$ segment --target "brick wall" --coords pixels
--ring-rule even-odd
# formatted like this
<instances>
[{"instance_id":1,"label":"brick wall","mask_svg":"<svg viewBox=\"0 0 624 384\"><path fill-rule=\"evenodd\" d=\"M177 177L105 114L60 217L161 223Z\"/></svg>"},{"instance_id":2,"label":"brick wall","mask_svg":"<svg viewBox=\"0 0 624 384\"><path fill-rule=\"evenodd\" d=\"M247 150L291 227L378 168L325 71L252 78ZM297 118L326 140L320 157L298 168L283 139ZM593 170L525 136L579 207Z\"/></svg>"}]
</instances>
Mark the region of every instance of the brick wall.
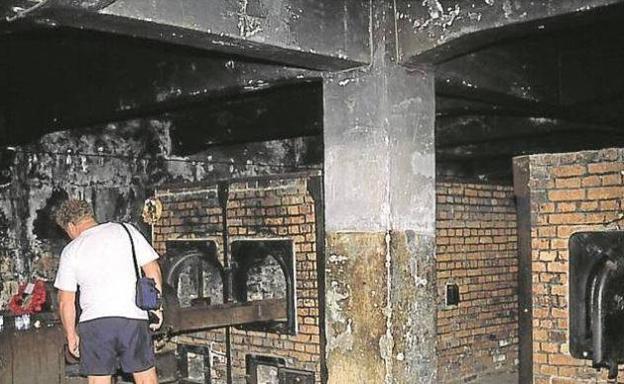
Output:
<instances>
[{"instance_id":1,"label":"brick wall","mask_svg":"<svg viewBox=\"0 0 624 384\"><path fill-rule=\"evenodd\" d=\"M308 189L309 177L290 177L259 179L230 183L227 206L229 244L237 240L262 239L289 239L293 241L296 263L297 335L281 335L277 333L232 329L232 351L233 377L235 383L245 383L245 358L247 354L254 354L285 358L287 367L315 372L317 383L321 378L321 349L319 311L319 284L317 264L316 233L316 220L314 200ZM162 254L166 255L166 240L203 239L216 241L221 256L223 252L221 210L218 199L216 185L205 185L200 187L185 187L156 191L164 206L163 218L154 228L155 247ZM216 352L225 353L223 330L199 333L186 338L187 342L212 346ZM213 382L224 382L222 377Z\"/></svg>"},{"instance_id":2,"label":"brick wall","mask_svg":"<svg viewBox=\"0 0 624 384\"><path fill-rule=\"evenodd\" d=\"M619 149L562 154L530 156L528 160L531 221L531 260L533 279L532 289L533 315L533 361L534 383L539 384L592 383L606 382L606 372L599 373L591 368L591 362L572 358L569 353L568 334L568 275L569 263L568 240L573 233L581 231L601 231L615 227L611 222L618 218L622 211L621 200L624 195L622 176L624 151ZM620 371L620 383L624 379Z\"/></svg>"},{"instance_id":3,"label":"brick wall","mask_svg":"<svg viewBox=\"0 0 624 384\"><path fill-rule=\"evenodd\" d=\"M479 184L437 183L437 228L436 235L437 273L439 292L438 329L438 382L447 383L475 381L488 374L514 370L517 364L518 348L517 299L517 283L518 261L516 227L516 214L513 187ZM446 306L446 284L458 284L462 301L456 306Z\"/></svg>"}]
</instances>

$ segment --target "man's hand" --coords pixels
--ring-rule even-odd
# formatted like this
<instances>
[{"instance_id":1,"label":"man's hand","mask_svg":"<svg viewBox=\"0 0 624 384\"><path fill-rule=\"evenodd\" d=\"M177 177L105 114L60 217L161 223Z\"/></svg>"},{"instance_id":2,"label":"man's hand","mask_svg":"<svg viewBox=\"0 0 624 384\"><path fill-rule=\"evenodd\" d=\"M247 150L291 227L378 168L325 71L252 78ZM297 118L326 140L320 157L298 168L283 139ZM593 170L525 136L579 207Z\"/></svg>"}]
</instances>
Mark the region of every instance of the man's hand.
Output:
<instances>
[{"instance_id":1,"label":"man's hand","mask_svg":"<svg viewBox=\"0 0 624 384\"><path fill-rule=\"evenodd\" d=\"M67 334L68 349L71 354L77 358L79 358L79 337L77 333L75 323L76 319L75 302L76 296L75 292L59 290L59 312L66 336Z\"/></svg>"},{"instance_id":2,"label":"man's hand","mask_svg":"<svg viewBox=\"0 0 624 384\"><path fill-rule=\"evenodd\" d=\"M163 323L163 312L162 307L161 309L155 310L150 310L149 313L149 323L150 321L149 327L153 332L158 331L161 327Z\"/></svg>"},{"instance_id":3,"label":"man's hand","mask_svg":"<svg viewBox=\"0 0 624 384\"><path fill-rule=\"evenodd\" d=\"M71 334L70 333L67 337L68 349L71 354L76 358L80 358L79 346L80 340L79 336L75 333Z\"/></svg>"},{"instance_id":4,"label":"man's hand","mask_svg":"<svg viewBox=\"0 0 624 384\"><path fill-rule=\"evenodd\" d=\"M142 266L145 276L154 279L156 286L157 290L161 293L163 292L162 287L162 277L160 267L157 261L155 260ZM149 327L152 331L156 331L160 329L162 325L163 321L163 312L162 307L157 310L153 310L149 311L150 323Z\"/></svg>"}]
</instances>

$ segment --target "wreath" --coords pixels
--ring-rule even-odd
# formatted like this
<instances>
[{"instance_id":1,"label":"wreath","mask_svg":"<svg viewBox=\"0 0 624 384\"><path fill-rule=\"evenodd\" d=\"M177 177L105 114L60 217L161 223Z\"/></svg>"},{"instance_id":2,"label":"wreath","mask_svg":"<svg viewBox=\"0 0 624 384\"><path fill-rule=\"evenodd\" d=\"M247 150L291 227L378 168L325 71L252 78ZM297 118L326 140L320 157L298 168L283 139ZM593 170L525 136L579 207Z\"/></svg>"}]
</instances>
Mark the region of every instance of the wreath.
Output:
<instances>
[{"instance_id":1,"label":"wreath","mask_svg":"<svg viewBox=\"0 0 624 384\"><path fill-rule=\"evenodd\" d=\"M38 280L33 283L25 283L20 286L18 292L13 296L11 298L8 304L8 307L11 313L16 316L41 312L46 301L46 291L45 284L42 280Z\"/></svg>"},{"instance_id":2,"label":"wreath","mask_svg":"<svg viewBox=\"0 0 624 384\"><path fill-rule=\"evenodd\" d=\"M142 215L144 222L150 225L155 225L160 219L162 215L163 211L163 206L159 199L155 198L156 197L151 197L146 200L144 206Z\"/></svg>"}]
</instances>

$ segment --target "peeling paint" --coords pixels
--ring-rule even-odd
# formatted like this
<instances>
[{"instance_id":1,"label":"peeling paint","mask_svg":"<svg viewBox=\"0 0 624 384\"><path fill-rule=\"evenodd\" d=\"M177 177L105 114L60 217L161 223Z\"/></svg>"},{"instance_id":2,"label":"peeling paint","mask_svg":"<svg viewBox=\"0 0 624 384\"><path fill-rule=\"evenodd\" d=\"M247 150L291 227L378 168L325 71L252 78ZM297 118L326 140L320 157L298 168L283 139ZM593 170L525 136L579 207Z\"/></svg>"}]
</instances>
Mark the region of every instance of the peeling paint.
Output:
<instances>
[{"instance_id":1,"label":"peeling paint","mask_svg":"<svg viewBox=\"0 0 624 384\"><path fill-rule=\"evenodd\" d=\"M504 17L506 18L510 18L513 14L513 7L510 0L503 0L502 7L504 13Z\"/></svg>"},{"instance_id":2,"label":"peeling paint","mask_svg":"<svg viewBox=\"0 0 624 384\"><path fill-rule=\"evenodd\" d=\"M435 20L442 17L444 14L444 9L441 3L437 0L423 0L423 6L427 6L428 10L431 20Z\"/></svg>"},{"instance_id":3,"label":"peeling paint","mask_svg":"<svg viewBox=\"0 0 624 384\"><path fill-rule=\"evenodd\" d=\"M409 264L411 277L413 277L414 287L419 288L425 288L429 282L427 278L420 275L419 266L419 259L415 257L412 257ZM420 251L416 245L416 234L412 231L406 231L407 242L407 246L410 253L416 255Z\"/></svg>"},{"instance_id":4,"label":"peeling paint","mask_svg":"<svg viewBox=\"0 0 624 384\"><path fill-rule=\"evenodd\" d=\"M270 83L266 82L262 80L249 80L245 86L242 88L246 91L252 91L264 89L270 87Z\"/></svg>"},{"instance_id":5,"label":"peeling paint","mask_svg":"<svg viewBox=\"0 0 624 384\"><path fill-rule=\"evenodd\" d=\"M414 29L418 32L422 31L426 28L433 25L445 29L453 25L456 20L462 18L460 17L461 9L458 3L454 7L450 7L445 11L441 3L437 0L424 0L422 5L427 7L429 17L424 20L413 20L412 23Z\"/></svg>"},{"instance_id":6,"label":"peeling paint","mask_svg":"<svg viewBox=\"0 0 624 384\"><path fill-rule=\"evenodd\" d=\"M331 345L328 344L328 350L331 351L335 349L343 352L352 351L354 343L354 339L352 327L352 320L348 318L347 322L346 327L344 331L334 336Z\"/></svg>"},{"instance_id":7,"label":"peeling paint","mask_svg":"<svg viewBox=\"0 0 624 384\"><path fill-rule=\"evenodd\" d=\"M338 349L344 351L351 350L353 346L352 321L345 316L344 309L345 301L351 297L350 292L342 292L347 288L335 281L331 281L330 288L326 293L326 311L327 319L331 325L328 331L327 348L329 352Z\"/></svg>"},{"instance_id":8,"label":"peeling paint","mask_svg":"<svg viewBox=\"0 0 624 384\"><path fill-rule=\"evenodd\" d=\"M163 102L169 99L181 96L183 92L180 88L174 87L172 87L166 90L162 91L161 91L156 94L156 101L161 102ZM133 105L128 105L127 108L130 109L134 107Z\"/></svg>"},{"instance_id":9,"label":"peeling paint","mask_svg":"<svg viewBox=\"0 0 624 384\"><path fill-rule=\"evenodd\" d=\"M341 86L345 86L349 84L350 82L354 81L354 79L348 78L345 79L340 81L337 83Z\"/></svg>"},{"instance_id":10,"label":"peeling paint","mask_svg":"<svg viewBox=\"0 0 624 384\"><path fill-rule=\"evenodd\" d=\"M478 12L470 12L469 11L468 16L470 20L478 22L481 21L482 15L482 13Z\"/></svg>"},{"instance_id":11,"label":"peeling paint","mask_svg":"<svg viewBox=\"0 0 624 384\"><path fill-rule=\"evenodd\" d=\"M326 298L327 304L326 302L328 318L332 322L345 324L347 320L342 311L342 307L343 301L350 297L350 293L345 293L339 292L340 286L337 281L333 281L330 285L330 289L327 293Z\"/></svg>"},{"instance_id":12,"label":"peeling paint","mask_svg":"<svg viewBox=\"0 0 624 384\"><path fill-rule=\"evenodd\" d=\"M394 363L395 382L407 382L417 384L426 384L435 383L437 373L435 340L436 293L434 269L435 265L433 252L435 245L433 236L424 236L410 230L401 233L392 233L392 250L394 259L393 274L393 301L395 306L402 309L395 312L396 317L393 323L393 329L395 341L395 353L397 357Z\"/></svg>"},{"instance_id":13,"label":"peeling paint","mask_svg":"<svg viewBox=\"0 0 624 384\"><path fill-rule=\"evenodd\" d=\"M249 0L239 0L238 25L240 36L246 38L252 37L262 31L261 22L261 18L249 15L248 12Z\"/></svg>"},{"instance_id":14,"label":"peeling paint","mask_svg":"<svg viewBox=\"0 0 624 384\"><path fill-rule=\"evenodd\" d=\"M233 48L237 48L240 46L237 44L229 41L221 40L212 40L212 43L216 45L223 46L231 47Z\"/></svg>"},{"instance_id":15,"label":"peeling paint","mask_svg":"<svg viewBox=\"0 0 624 384\"><path fill-rule=\"evenodd\" d=\"M326 278L331 281L325 289L328 379L328 384L357 383L382 383L387 374L383 357L388 354L392 360L391 338L386 338L387 286L384 262L387 247L384 233L327 233L327 247L331 255L326 266Z\"/></svg>"},{"instance_id":16,"label":"peeling paint","mask_svg":"<svg viewBox=\"0 0 624 384\"><path fill-rule=\"evenodd\" d=\"M411 156L411 160L410 163L411 167L412 175L430 175L432 169L435 169L435 155L431 153L414 152Z\"/></svg>"}]
</instances>

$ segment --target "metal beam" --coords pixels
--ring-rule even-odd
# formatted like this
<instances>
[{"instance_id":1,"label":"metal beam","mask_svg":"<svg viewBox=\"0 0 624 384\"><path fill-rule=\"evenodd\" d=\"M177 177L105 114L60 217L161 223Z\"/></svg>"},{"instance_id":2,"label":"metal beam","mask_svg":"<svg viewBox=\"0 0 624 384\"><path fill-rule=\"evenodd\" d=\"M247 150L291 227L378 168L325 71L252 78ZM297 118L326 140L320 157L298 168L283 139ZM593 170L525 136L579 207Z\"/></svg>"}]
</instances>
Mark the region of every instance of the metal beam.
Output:
<instances>
[{"instance_id":1,"label":"metal beam","mask_svg":"<svg viewBox=\"0 0 624 384\"><path fill-rule=\"evenodd\" d=\"M229 55L234 55L292 66L320 70L341 70L368 64L370 60L370 13L369 0L236 0L211 1L189 0L118 0L100 10L85 7L85 1L65 0L49 0L43 7L11 22L0 22L0 33L14 33L30 29L46 27L50 28L67 27L150 39L203 49ZM4 4L4 9L0 8L7 17L15 16L15 11L8 5L20 3L23 9L24 0L15 0Z\"/></svg>"},{"instance_id":2,"label":"metal beam","mask_svg":"<svg viewBox=\"0 0 624 384\"><path fill-rule=\"evenodd\" d=\"M517 37L536 32L540 33L569 26L574 23L590 22L594 17L604 16L608 13L613 17L621 16L623 0L572 0L560 1L460 0L451 1L427 0L422 1L398 0L395 11L398 44L397 51L399 62L409 65L416 63L439 63L486 46L502 39Z\"/></svg>"},{"instance_id":3,"label":"metal beam","mask_svg":"<svg viewBox=\"0 0 624 384\"><path fill-rule=\"evenodd\" d=\"M212 329L258 322L266 322L270 321L281 322L287 321L288 317L286 299L271 299L267 300L257 301L246 303L231 303L214 305L202 307L179 308L175 307L167 309L167 313L162 331L174 334L187 333L195 331Z\"/></svg>"}]
</instances>

